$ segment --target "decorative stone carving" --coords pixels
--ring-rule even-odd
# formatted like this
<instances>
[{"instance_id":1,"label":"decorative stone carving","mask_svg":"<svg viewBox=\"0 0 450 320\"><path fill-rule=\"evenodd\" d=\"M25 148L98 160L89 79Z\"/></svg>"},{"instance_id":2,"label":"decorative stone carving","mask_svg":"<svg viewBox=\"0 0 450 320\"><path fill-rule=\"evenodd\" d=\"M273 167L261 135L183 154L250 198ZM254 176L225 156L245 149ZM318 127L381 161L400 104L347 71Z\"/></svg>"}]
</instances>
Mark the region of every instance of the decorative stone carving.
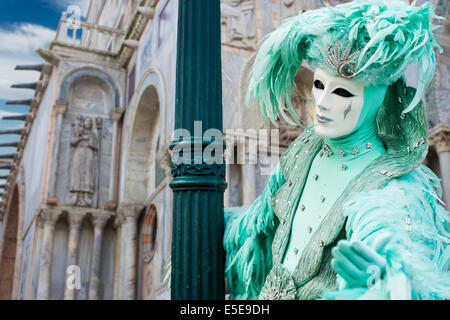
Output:
<instances>
[{"instance_id":1,"label":"decorative stone carving","mask_svg":"<svg viewBox=\"0 0 450 320\"><path fill-rule=\"evenodd\" d=\"M221 12L222 16L221 19L222 33L221 35L222 43L228 45L241 48L250 49L254 49L256 44L256 34L255 13L254 0L221 0Z\"/></svg>"},{"instance_id":2,"label":"decorative stone carving","mask_svg":"<svg viewBox=\"0 0 450 320\"><path fill-rule=\"evenodd\" d=\"M139 215L145 206L145 205L141 204L129 203L123 203L118 206L117 211L116 218L114 223L116 227L120 226L121 225L127 221L127 218L128 220L136 222L137 220Z\"/></svg>"},{"instance_id":3,"label":"decorative stone carving","mask_svg":"<svg viewBox=\"0 0 450 320\"><path fill-rule=\"evenodd\" d=\"M430 133L430 145L432 145L435 149L437 154L439 154L443 152L450 152L450 126L448 125L443 125L441 124L432 129Z\"/></svg>"},{"instance_id":4,"label":"decorative stone carving","mask_svg":"<svg viewBox=\"0 0 450 320\"><path fill-rule=\"evenodd\" d=\"M171 173L171 156L169 148L169 144L168 144L165 146L158 152L157 157L157 161L158 161L161 168L165 171L166 175L170 175Z\"/></svg>"},{"instance_id":5,"label":"decorative stone carving","mask_svg":"<svg viewBox=\"0 0 450 320\"><path fill-rule=\"evenodd\" d=\"M97 164L96 157L99 150L99 141L97 133L94 127L94 122L92 118L83 119L83 117L79 116L73 126L73 136L71 140L71 145L73 149L71 160L70 185L71 198L70 203L71 205L84 207L92 207L93 203L93 199L96 191L95 184L96 180Z\"/></svg>"},{"instance_id":6,"label":"decorative stone carving","mask_svg":"<svg viewBox=\"0 0 450 320\"><path fill-rule=\"evenodd\" d=\"M54 226L58 220L61 214L61 211L53 208L42 208L38 216L39 218L40 223L42 223L45 227L45 225L49 225Z\"/></svg>"},{"instance_id":7,"label":"decorative stone carving","mask_svg":"<svg viewBox=\"0 0 450 320\"><path fill-rule=\"evenodd\" d=\"M173 177L188 176L212 176L225 177L225 164L204 164L206 163L198 164L186 164L182 163L180 164L176 164L172 163L171 172Z\"/></svg>"}]
</instances>

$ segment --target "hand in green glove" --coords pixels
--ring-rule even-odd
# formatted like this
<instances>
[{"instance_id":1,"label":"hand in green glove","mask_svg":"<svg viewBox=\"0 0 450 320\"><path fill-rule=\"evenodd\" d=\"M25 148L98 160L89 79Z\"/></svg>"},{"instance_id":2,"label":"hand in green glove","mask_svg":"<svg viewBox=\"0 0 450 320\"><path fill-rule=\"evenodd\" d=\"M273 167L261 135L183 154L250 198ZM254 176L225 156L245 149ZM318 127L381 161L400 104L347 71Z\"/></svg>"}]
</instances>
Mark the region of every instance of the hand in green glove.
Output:
<instances>
[{"instance_id":1,"label":"hand in green glove","mask_svg":"<svg viewBox=\"0 0 450 320\"><path fill-rule=\"evenodd\" d=\"M386 268L387 262L384 256L377 253L377 251L382 248L390 240L391 236L384 236L375 247L377 250L375 250L359 241L354 241L350 242L346 240L339 241L336 247L332 249L333 258L331 262L332 267L347 283L351 288L361 288L372 287L374 284L374 280L377 281L383 278Z\"/></svg>"}]
</instances>

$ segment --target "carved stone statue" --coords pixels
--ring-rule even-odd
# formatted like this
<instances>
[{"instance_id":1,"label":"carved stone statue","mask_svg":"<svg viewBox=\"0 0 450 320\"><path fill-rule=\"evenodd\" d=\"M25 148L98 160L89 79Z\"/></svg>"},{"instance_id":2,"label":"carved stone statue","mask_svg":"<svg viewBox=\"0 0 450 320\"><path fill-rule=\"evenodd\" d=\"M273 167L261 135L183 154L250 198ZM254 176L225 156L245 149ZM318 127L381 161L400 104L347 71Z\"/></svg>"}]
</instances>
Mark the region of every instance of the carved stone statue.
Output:
<instances>
[{"instance_id":1,"label":"carved stone statue","mask_svg":"<svg viewBox=\"0 0 450 320\"><path fill-rule=\"evenodd\" d=\"M94 125L93 119L89 118L84 119L80 116L74 124L73 122L73 136L71 140L71 145L73 149L71 160L70 185L71 200L70 202L72 205L86 207L91 207L93 202L93 197L95 193L96 161L96 154L99 149L99 141L97 133L94 129Z\"/></svg>"},{"instance_id":2,"label":"carved stone statue","mask_svg":"<svg viewBox=\"0 0 450 320\"><path fill-rule=\"evenodd\" d=\"M256 34L254 14L254 0L221 0L221 9L222 43L233 46L243 48L254 48L256 41Z\"/></svg>"}]
</instances>

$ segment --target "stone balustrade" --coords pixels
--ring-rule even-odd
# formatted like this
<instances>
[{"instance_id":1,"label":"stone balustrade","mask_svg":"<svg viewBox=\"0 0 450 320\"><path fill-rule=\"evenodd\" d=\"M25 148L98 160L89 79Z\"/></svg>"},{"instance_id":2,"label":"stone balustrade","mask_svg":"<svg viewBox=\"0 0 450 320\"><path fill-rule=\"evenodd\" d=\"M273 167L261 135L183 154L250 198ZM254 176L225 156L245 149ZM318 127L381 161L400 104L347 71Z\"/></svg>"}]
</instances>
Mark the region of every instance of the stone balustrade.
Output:
<instances>
[{"instance_id":1,"label":"stone balustrade","mask_svg":"<svg viewBox=\"0 0 450 320\"><path fill-rule=\"evenodd\" d=\"M103 26L80 21L73 20L72 18L67 18L67 14L64 12L60 21L55 39L57 43L69 45L73 47L77 47L81 49L99 52L118 53L122 44L126 32L117 29Z\"/></svg>"}]
</instances>

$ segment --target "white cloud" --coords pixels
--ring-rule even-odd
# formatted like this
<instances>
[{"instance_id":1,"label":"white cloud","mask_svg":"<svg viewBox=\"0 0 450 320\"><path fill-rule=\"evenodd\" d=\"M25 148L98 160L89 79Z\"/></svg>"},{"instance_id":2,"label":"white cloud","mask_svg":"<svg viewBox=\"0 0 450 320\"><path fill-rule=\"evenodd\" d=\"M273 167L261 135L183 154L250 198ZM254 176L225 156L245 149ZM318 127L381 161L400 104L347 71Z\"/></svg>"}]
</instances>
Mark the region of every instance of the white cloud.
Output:
<instances>
[{"instance_id":1,"label":"white cloud","mask_svg":"<svg viewBox=\"0 0 450 320\"><path fill-rule=\"evenodd\" d=\"M90 0L46 0L47 3L56 11L62 11L60 12L66 11L69 6L78 6L81 10L81 17L85 17L89 8Z\"/></svg>"},{"instance_id":2,"label":"white cloud","mask_svg":"<svg viewBox=\"0 0 450 320\"><path fill-rule=\"evenodd\" d=\"M47 48L55 36L55 31L39 25L22 23L10 26L7 28L0 28L0 65L0 99L26 99L32 97L34 91L26 89L11 89L10 86L15 83L27 83L37 81L40 73L31 71L14 71L15 65L39 64L44 61L34 52L39 48ZM90 0L45 0L50 7L54 10L62 13L71 5L80 7L82 17L86 16L90 4Z\"/></svg>"},{"instance_id":3,"label":"white cloud","mask_svg":"<svg viewBox=\"0 0 450 320\"><path fill-rule=\"evenodd\" d=\"M12 29L0 29L0 43L3 43L0 47L0 54L14 53L17 56L28 56L35 50L43 45L48 44L55 36L55 31L39 25L29 24L21 24L12 27Z\"/></svg>"},{"instance_id":4,"label":"white cloud","mask_svg":"<svg viewBox=\"0 0 450 320\"><path fill-rule=\"evenodd\" d=\"M0 48L0 99L24 99L33 96L33 91L25 89L11 89L10 86L15 83L25 83L37 81L40 73L31 71L14 71L15 65L28 64L38 64L44 62L34 51L39 48L47 48L49 44L55 37L55 31L38 25L30 24L18 24L6 29L0 29L0 42L2 45Z\"/></svg>"}]
</instances>

